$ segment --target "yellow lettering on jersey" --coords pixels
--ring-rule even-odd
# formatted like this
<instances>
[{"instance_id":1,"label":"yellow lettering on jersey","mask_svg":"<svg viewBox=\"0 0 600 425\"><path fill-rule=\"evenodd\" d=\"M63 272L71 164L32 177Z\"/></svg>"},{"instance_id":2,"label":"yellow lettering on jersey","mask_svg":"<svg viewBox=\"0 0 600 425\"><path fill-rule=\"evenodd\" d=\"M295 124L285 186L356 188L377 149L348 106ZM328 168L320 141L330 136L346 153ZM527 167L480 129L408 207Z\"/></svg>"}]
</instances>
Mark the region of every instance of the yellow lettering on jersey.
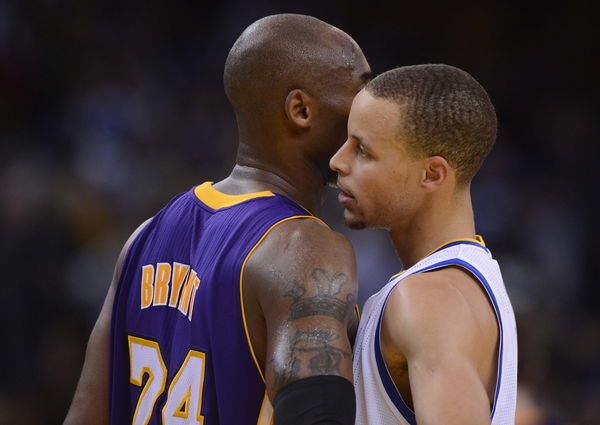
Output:
<instances>
[{"instance_id":1,"label":"yellow lettering on jersey","mask_svg":"<svg viewBox=\"0 0 600 425\"><path fill-rule=\"evenodd\" d=\"M164 262L160 262L154 265L144 265L142 268L141 291L141 308L144 309L151 306L168 306L177 309L191 321L196 293L200 284L200 280L196 271L191 268L190 265L173 262L172 264Z\"/></svg>"},{"instance_id":2,"label":"yellow lettering on jersey","mask_svg":"<svg viewBox=\"0 0 600 425\"><path fill-rule=\"evenodd\" d=\"M190 269L190 265L181 264L174 261L173 266L171 296L170 295L169 306L172 307L176 307L178 303L180 291L183 283Z\"/></svg>"},{"instance_id":3,"label":"yellow lettering on jersey","mask_svg":"<svg viewBox=\"0 0 600 425\"><path fill-rule=\"evenodd\" d=\"M188 318L191 322L194 307L195 295L200 283L200 281L198 278L194 280L193 285L189 310Z\"/></svg>"},{"instance_id":4,"label":"yellow lettering on jersey","mask_svg":"<svg viewBox=\"0 0 600 425\"><path fill-rule=\"evenodd\" d=\"M183 291L180 297L178 308L184 315L187 315L189 306L192 289L194 285L194 280L199 280L196 272L192 269L186 281L184 286Z\"/></svg>"},{"instance_id":5,"label":"yellow lettering on jersey","mask_svg":"<svg viewBox=\"0 0 600 425\"><path fill-rule=\"evenodd\" d=\"M154 289L154 300L153 305L166 305L167 301L170 279L171 281L171 265L168 263L157 263L156 274Z\"/></svg>"},{"instance_id":6,"label":"yellow lettering on jersey","mask_svg":"<svg viewBox=\"0 0 600 425\"><path fill-rule=\"evenodd\" d=\"M146 265L142 267L141 290L141 309L145 309L151 305L153 296L154 270L154 265Z\"/></svg>"}]
</instances>

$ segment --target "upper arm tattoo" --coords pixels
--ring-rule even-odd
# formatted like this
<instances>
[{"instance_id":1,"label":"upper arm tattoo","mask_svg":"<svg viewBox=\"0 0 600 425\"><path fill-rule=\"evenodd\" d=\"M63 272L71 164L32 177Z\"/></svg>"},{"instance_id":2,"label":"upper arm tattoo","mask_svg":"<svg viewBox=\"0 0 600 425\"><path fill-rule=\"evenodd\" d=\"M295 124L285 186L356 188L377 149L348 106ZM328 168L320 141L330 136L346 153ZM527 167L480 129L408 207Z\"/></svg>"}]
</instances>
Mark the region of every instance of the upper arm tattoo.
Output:
<instances>
[{"instance_id":1,"label":"upper arm tattoo","mask_svg":"<svg viewBox=\"0 0 600 425\"><path fill-rule=\"evenodd\" d=\"M287 353L285 362L278 364L273 360L272 363L275 379L275 387L278 389L290 382L299 378L299 374L301 365L301 360L297 357L304 353L315 354L308 360L308 367L312 375L337 375L341 374L341 363L344 358L351 358L351 353L336 347L331 344L339 338L335 331L322 329L311 329L304 331L297 331L293 336L289 337L289 353Z\"/></svg>"},{"instance_id":2,"label":"upper arm tattoo","mask_svg":"<svg viewBox=\"0 0 600 425\"><path fill-rule=\"evenodd\" d=\"M312 296L305 296L307 289L296 280L293 280L284 287L284 296L292 297L293 301L290 310L290 319L294 320L309 316L318 315L323 315L331 317L341 322L345 321L349 310L353 308L355 297L353 292L348 293L345 297L340 294L348 282L348 277L343 273L329 274L323 269L317 268L312 271L311 275L313 279L316 290L316 295Z\"/></svg>"},{"instance_id":3,"label":"upper arm tattoo","mask_svg":"<svg viewBox=\"0 0 600 425\"><path fill-rule=\"evenodd\" d=\"M341 365L343 360L351 358L351 352L340 347L340 335L336 329L326 328L317 328L313 326L307 329L296 329L295 333L287 337L285 350L282 356L277 356L270 362L274 375L274 385L276 391L288 383L298 379L303 376L322 375L342 375ZM289 281L283 288L283 296L293 298L289 310L288 323L310 316L328 316L344 324L350 313L354 311L355 295L353 290L348 291L349 277L343 273L329 273L322 269L316 268L310 274L311 278L310 282L304 284L296 280ZM314 290L308 291L306 285L314 285Z\"/></svg>"}]
</instances>

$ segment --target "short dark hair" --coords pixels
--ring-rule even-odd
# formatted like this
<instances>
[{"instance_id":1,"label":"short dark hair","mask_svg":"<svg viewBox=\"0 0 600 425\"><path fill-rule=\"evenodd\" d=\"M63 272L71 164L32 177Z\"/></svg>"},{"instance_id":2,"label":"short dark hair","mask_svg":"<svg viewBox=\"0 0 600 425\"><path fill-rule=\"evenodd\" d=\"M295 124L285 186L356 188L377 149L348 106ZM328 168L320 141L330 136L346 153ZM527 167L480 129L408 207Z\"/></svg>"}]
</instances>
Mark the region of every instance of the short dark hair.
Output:
<instances>
[{"instance_id":1,"label":"short dark hair","mask_svg":"<svg viewBox=\"0 0 600 425\"><path fill-rule=\"evenodd\" d=\"M425 64L396 68L381 74L367 84L366 90L374 97L392 101L406 108L402 123L403 135L407 137L409 148L415 152L429 156L438 155L444 157L457 172L457 181L464 184L469 183L480 168L485 158L491 150L496 138L497 120L494 108L485 89L468 73L458 68L442 64Z\"/></svg>"}]
</instances>

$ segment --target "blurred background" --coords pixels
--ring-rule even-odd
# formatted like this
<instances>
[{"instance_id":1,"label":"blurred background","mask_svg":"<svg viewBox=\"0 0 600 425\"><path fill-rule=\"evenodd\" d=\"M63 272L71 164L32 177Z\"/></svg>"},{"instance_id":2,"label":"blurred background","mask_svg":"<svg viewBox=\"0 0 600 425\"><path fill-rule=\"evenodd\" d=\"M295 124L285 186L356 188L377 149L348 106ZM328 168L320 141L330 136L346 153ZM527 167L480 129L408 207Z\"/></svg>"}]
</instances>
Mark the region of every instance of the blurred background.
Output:
<instances>
[{"instance_id":1,"label":"blurred background","mask_svg":"<svg viewBox=\"0 0 600 425\"><path fill-rule=\"evenodd\" d=\"M342 28L358 41L376 73L396 66L420 63L448 63L467 70L486 87L499 113L498 143L472 186L477 228L500 263L517 316L520 350L519 424L600 424L600 289L596 278L598 223L591 205L597 184L594 156L600 136L592 105L598 98L594 43L598 41L598 2L459 1L439 3L389 1L385 2L230 0L208 3L196 1L0 0L0 256L2 275L0 283L0 424L60 424L65 416L80 373L88 335L99 312L121 245L140 223L157 212L172 196L206 180L224 179L235 162L236 125L222 88L222 69L228 51L240 32L253 21L268 14L287 12L310 14ZM376 231L350 232L343 227L340 209L331 191L323 212L326 221L353 241L358 257L362 302L401 267L386 234Z\"/></svg>"}]
</instances>

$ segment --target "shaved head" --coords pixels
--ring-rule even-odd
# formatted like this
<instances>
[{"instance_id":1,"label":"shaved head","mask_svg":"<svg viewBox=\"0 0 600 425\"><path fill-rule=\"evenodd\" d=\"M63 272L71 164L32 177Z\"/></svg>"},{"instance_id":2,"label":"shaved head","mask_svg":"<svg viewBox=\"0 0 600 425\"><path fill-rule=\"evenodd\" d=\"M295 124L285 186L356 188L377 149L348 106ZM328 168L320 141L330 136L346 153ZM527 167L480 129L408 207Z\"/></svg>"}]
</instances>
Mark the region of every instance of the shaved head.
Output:
<instances>
[{"instance_id":1,"label":"shaved head","mask_svg":"<svg viewBox=\"0 0 600 425\"><path fill-rule=\"evenodd\" d=\"M333 181L336 177L327 164L333 153L343 144L347 134L347 120L353 98L368 81L370 68L359 46L348 34L333 26L313 17L294 14L282 14L265 17L255 22L243 31L231 49L225 64L224 83L226 94L235 112L238 128L239 142L236 163L248 167L275 170L280 174L299 173L311 173L323 183Z\"/></svg>"},{"instance_id":2,"label":"shaved head","mask_svg":"<svg viewBox=\"0 0 600 425\"><path fill-rule=\"evenodd\" d=\"M337 28L313 17L293 14L280 14L263 18L250 25L235 42L227 58L224 73L224 82L226 94L237 113L242 115L250 111L254 114L262 112L285 100L286 93L295 88L305 89L310 95L326 94L335 88L335 82L344 69L350 70L362 54L361 50L351 37Z\"/></svg>"}]
</instances>

